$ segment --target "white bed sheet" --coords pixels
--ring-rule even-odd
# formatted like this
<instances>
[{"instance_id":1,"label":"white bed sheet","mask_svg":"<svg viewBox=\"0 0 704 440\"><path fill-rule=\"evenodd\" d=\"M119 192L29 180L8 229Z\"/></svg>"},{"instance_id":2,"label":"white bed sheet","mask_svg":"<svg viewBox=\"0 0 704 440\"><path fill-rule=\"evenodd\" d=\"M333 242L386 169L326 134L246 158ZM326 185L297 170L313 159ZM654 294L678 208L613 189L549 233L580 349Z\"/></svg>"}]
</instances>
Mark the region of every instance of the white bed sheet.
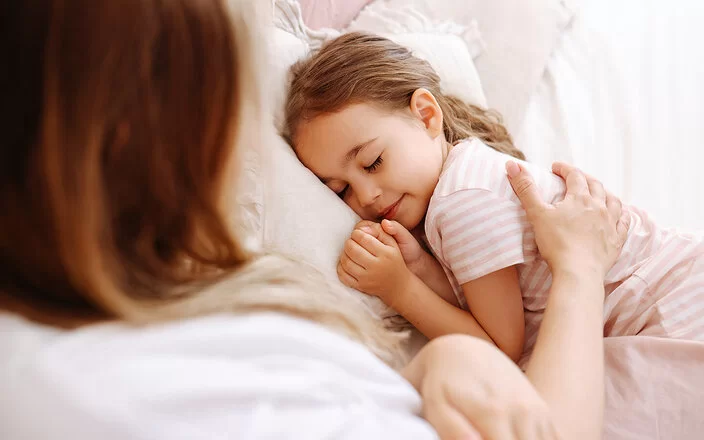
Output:
<instances>
[{"instance_id":1,"label":"white bed sheet","mask_svg":"<svg viewBox=\"0 0 704 440\"><path fill-rule=\"evenodd\" d=\"M556 159L571 161L602 180L608 188L622 197L624 201L645 209L663 226L704 230L704 120L704 25L704 2L697 0L591 0L583 2L581 9L553 56L530 104L525 124L517 137L517 144L525 150L530 160L547 165Z\"/></svg>"}]
</instances>

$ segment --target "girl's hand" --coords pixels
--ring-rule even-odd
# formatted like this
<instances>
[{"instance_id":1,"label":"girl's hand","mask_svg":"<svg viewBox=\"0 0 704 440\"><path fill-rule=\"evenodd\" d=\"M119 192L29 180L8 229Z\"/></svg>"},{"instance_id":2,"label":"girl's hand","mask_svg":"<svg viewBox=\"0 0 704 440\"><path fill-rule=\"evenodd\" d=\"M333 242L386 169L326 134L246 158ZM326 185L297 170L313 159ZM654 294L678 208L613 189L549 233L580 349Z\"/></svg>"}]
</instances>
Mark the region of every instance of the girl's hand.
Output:
<instances>
[{"instance_id":1,"label":"girl's hand","mask_svg":"<svg viewBox=\"0 0 704 440\"><path fill-rule=\"evenodd\" d=\"M553 172L565 180L567 188L564 200L553 205L544 202L539 195L536 185L530 174L517 163L509 161L506 166L510 183L521 202L534 229L537 243L540 253L550 266L553 272L561 270L582 272L594 270L602 279L615 262L626 239L628 230L628 217L623 214L620 200L604 190L602 184L595 179L585 175L577 168L561 163L554 163Z\"/></svg>"},{"instance_id":2,"label":"girl's hand","mask_svg":"<svg viewBox=\"0 0 704 440\"><path fill-rule=\"evenodd\" d=\"M429 253L424 250L415 236L399 223L395 221L384 220L380 223L376 223L368 220L363 220L356 225L355 229L360 229L377 237L382 231L394 238L398 246L405 263L409 270L416 275L420 275L424 265L428 262L428 258L433 258Z\"/></svg>"},{"instance_id":3,"label":"girl's hand","mask_svg":"<svg viewBox=\"0 0 704 440\"><path fill-rule=\"evenodd\" d=\"M442 440L454 439L513 440L536 439L553 440L558 438L548 406L517 366L495 347L480 339L464 335L451 335L437 338L428 343L408 365L402 373L423 397L423 415L436 430Z\"/></svg>"},{"instance_id":4,"label":"girl's hand","mask_svg":"<svg viewBox=\"0 0 704 440\"><path fill-rule=\"evenodd\" d=\"M352 232L351 238L346 241L337 269L338 276L343 284L368 294L377 296L392 308L394 302L404 291L412 274L405 263L399 247L394 238L382 231L369 229L371 233L364 231L364 225Z\"/></svg>"}]
</instances>

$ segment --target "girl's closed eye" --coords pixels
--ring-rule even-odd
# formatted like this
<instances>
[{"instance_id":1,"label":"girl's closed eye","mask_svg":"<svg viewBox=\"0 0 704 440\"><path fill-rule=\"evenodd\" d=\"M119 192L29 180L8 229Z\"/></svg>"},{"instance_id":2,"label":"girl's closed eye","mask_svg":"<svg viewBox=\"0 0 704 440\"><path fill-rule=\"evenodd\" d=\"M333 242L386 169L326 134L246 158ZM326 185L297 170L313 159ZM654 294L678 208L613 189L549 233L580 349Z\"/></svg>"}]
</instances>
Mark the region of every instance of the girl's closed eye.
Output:
<instances>
[{"instance_id":1,"label":"girl's closed eye","mask_svg":"<svg viewBox=\"0 0 704 440\"><path fill-rule=\"evenodd\" d=\"M380 167L383 162L383 158L380 154L377 158L371 165L364 167L365 171L366 171L370 173L375 171Z\"/></svg>"}]
</instances>

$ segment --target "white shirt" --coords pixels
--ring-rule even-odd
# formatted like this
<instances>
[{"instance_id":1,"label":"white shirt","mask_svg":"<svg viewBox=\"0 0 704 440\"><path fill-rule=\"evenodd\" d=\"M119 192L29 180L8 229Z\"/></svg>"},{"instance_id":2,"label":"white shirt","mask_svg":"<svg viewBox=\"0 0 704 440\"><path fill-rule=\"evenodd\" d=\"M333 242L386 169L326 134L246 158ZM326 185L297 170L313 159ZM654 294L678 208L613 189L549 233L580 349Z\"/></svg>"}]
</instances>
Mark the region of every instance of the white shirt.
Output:
<instances>
[{"instance_id":1,"label":"white shirt","mask_svg":"<svg viewBox=\"0 0 704 440\"><path fill-rule=\"evenodd\" d=\"M16 316L0 313L0 436L3 440L62 439L302 439L437 439L436 433L419 415L421 400L410 384L359 344L314 323L278 314L268 313L242 316L222 315L133 329L119 324L101 324L69 332L38 326Z\"/></svg>"}]
</instances>

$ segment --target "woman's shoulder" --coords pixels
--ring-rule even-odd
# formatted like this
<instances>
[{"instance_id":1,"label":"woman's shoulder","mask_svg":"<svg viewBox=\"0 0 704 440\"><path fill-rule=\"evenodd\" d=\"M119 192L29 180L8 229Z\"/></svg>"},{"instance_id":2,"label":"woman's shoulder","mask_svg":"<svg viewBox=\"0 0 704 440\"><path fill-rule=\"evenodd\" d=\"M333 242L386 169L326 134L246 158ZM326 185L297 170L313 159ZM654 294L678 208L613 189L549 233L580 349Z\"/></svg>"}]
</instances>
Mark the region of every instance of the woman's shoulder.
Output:
<instances>
[{"instance_id":1,"label":"woman's shoulder","mask_svg":"<svg viewBox=\"0 0 704 440\"><path fill-rule=\"evenodd\" d=\"M268 432L275 438L284 438L317 423L330 428L349 422L349 417L339 417L333 408L358 404L367 416L385 405L396 410L396 417L404 416L411 425L421 423L413 415L420 405L417 394L403 379L359 344L312 322L275 313L236 316L222 315L138 328L114 324L97 325L70 332L49 331L14 317L0 315L0 332L36 336L31 350L8 344L2 344L0 379L0 406L10 409L0 412L1 438L45 438L49 429L56 438L211 438L222 434L239 435L247 429L254 436ZM268 407L277 409L257 421L252 413ZM334 415L322 421L320 416L327 411Z\"/></svg>"}]
</instances>

